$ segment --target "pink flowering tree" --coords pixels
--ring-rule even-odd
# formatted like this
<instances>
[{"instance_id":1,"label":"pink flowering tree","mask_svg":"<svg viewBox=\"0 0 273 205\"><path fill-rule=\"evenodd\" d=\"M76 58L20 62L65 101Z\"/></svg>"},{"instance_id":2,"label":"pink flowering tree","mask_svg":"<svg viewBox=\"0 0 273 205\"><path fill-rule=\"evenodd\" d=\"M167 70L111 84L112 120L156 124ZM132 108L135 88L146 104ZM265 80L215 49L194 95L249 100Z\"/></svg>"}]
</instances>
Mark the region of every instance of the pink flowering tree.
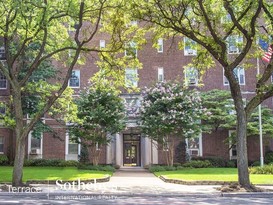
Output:
<instances>
[{"instance_id":1,"label":"pink flowering tree","mask_svg":"<svg viewBox=\"0 0 273 205\"><path fill-rule=\"evenodd\" d=\"M140 110L141 126L142 130L148 137L157 142L157 144L162 146L165 153L166 161L169 166L173 166L174 152L175 140L180 138L182 141L186 138L194 137L200 133L201 129L200 123L201 117L205 111L201 105L201 99L198 91L185 88L180 83L160 82L150 88L145 88L143 92L143 102Z\"/></svg>"}]
</instances>

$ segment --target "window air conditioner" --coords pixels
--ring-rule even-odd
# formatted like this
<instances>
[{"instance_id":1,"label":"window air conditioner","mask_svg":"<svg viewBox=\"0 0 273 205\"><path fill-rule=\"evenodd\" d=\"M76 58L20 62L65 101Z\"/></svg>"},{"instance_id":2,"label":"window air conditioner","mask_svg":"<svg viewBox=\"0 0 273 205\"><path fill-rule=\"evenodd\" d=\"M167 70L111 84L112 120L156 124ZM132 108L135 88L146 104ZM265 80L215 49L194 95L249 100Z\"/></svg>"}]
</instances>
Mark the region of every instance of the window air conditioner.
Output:
<instances>
[{"instance_id":1,"label":"window air conditioner","mask_svg":"<svg viewBox=\"0 0 273 205\"><path fill-rule=\"evenodd\" d=\"M190 78L189 80L189 84L194 85L196 84L196 78Z\"/></svg>"},{"instance_id":2,"label":"window air conditioner","mask_svg":"<svg viewBox=\"0 0 273 205\"><path fill-rule=\"evenodd\" d=\"M189 149L189 155L192 156L199 156L199 149Z\"/></svg>"},{"instance_id":3,"label":"window air conditioner","mask_svg":"<svg viewBox=\"0 0 273 205\"><path fill-rule=\"evenodd\" d=\"M194 54L194 50L192 49L188 49L187 52L188 55L193 55Z\"/></svg>"},{"instance_id":4,"label":"window air conditioner","mask_svg":"<svg viewBox=\"0 0 273 205\"><path fill-rule=\"evenodd\" d=\"M29 153L35 155L40 154L40 149L34 148L35 149L31 149L31 153Z\"/></svg>"}]
</instances>

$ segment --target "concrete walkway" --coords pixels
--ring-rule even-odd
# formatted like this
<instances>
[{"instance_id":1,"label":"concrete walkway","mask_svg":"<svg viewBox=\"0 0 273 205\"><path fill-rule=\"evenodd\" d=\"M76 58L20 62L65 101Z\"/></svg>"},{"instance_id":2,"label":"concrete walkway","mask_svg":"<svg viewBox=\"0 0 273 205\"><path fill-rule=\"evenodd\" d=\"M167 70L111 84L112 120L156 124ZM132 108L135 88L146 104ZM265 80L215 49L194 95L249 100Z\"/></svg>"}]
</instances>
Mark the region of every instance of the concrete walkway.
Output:
<instances>
[{"instance_id":1,"label":"concrete walkway","mask_svg":"<svg viewBox=\"0 0 273 205\"><path fill-rule=\"evenodd\" d=\"M142 168L132 168L122 168L114 173L109 182L104 184L109 185L116 187L117 188L111 190L112 193L121 194L136 195L140 194L141 195L155 195L159 194L175 195L188 194L192 193L197 194L210 194L221 193L215 189L220 186L216 186L196 185L192 186L176 184L166 183L164 182L153 174Z\"/></svg>"},{"instance_id":2,"label":"concrete walkway","mask_svg":"<svg viewBox=\"0 0 273 205\"><path fill-rule=\"evenodd\" d=\"M186 185L167 183L158 178L153 174L142 168L133 168L130 167L126 168L122 168L114 173L109 182L97 183L93 183L85 187L83 183L79 190L77 184L74 189L72 186L67 189L60 189L55 185L33 185L42 189L42 194L54 195L63 194L83 194L104 195L127 196L151 196L155 197L159 196L168 197L181 197L185 196L200 197L230 197L269 197L273 198L273 186L263 186L263 188L272 190L272 192L262 192L250 193L252 192L244 193L245 192L237 193L222 193L216 189L220 185ZM4 195L13 194L11 193L5 193L0 191L0 196L4 194Z\"/></svg>"}]
</instances>

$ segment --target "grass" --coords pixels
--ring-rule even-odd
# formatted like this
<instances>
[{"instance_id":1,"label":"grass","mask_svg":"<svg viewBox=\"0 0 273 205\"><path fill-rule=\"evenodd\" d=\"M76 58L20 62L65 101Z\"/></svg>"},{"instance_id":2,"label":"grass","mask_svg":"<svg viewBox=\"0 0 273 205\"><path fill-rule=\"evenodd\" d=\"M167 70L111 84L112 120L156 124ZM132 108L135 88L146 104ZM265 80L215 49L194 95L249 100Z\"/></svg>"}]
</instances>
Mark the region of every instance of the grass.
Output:
<instances>
[{"instance_id":1,"label":"grass","mask_svg":"<svg viewBox=\"0 0 273 205\"><path fill-rule=\"evenodd\" d=\"M108 175L112 175L112 172L103 171L85 170L80 170L75 167L24 167L23 170L23 181L25 182L28 180L58 180L56 179L65 180L76 180L79 178L82 180L103 178L104 177ZM11 182L12 178L12 173L13 167L9 166L0 166L0 182Z\"/></svg>"},{"instance_id":2,"label":"grass","mask_svg":"<svg viewBox=\"0 0 273 205\"><path fill-rule=\"evenodd\" d=\"M169 171L157 172L153 173L157 176L161 176L162 174L165 178L172 179L176 179L188 181L207 181L205 180L214 181L236 181L238 180L237 169L235 168L201 168L197 169L188 169L173 171ZM251 183L256 184L273 184L273 175L255 174L251 174L250 177Z\"/></svg>"}]
</instances>

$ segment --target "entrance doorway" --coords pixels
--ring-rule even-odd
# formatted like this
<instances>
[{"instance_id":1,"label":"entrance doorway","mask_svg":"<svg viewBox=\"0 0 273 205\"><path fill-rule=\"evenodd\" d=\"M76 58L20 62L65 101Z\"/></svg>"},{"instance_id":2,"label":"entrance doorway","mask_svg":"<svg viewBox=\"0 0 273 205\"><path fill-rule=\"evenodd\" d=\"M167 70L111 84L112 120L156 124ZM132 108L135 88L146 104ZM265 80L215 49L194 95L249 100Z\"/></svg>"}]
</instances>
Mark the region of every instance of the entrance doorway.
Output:
<instances>
[{"instance_id":1,"label":"entrance doorway","mask_svg":"<svg viewBox=\"0 0 273 205\"><path fill-rule=\"evenodd\" d=\"M124 166L141 166L140 158L141 154L140 145L140 134L123 134L123 162Z\"/></svg>"}]
</instances>

